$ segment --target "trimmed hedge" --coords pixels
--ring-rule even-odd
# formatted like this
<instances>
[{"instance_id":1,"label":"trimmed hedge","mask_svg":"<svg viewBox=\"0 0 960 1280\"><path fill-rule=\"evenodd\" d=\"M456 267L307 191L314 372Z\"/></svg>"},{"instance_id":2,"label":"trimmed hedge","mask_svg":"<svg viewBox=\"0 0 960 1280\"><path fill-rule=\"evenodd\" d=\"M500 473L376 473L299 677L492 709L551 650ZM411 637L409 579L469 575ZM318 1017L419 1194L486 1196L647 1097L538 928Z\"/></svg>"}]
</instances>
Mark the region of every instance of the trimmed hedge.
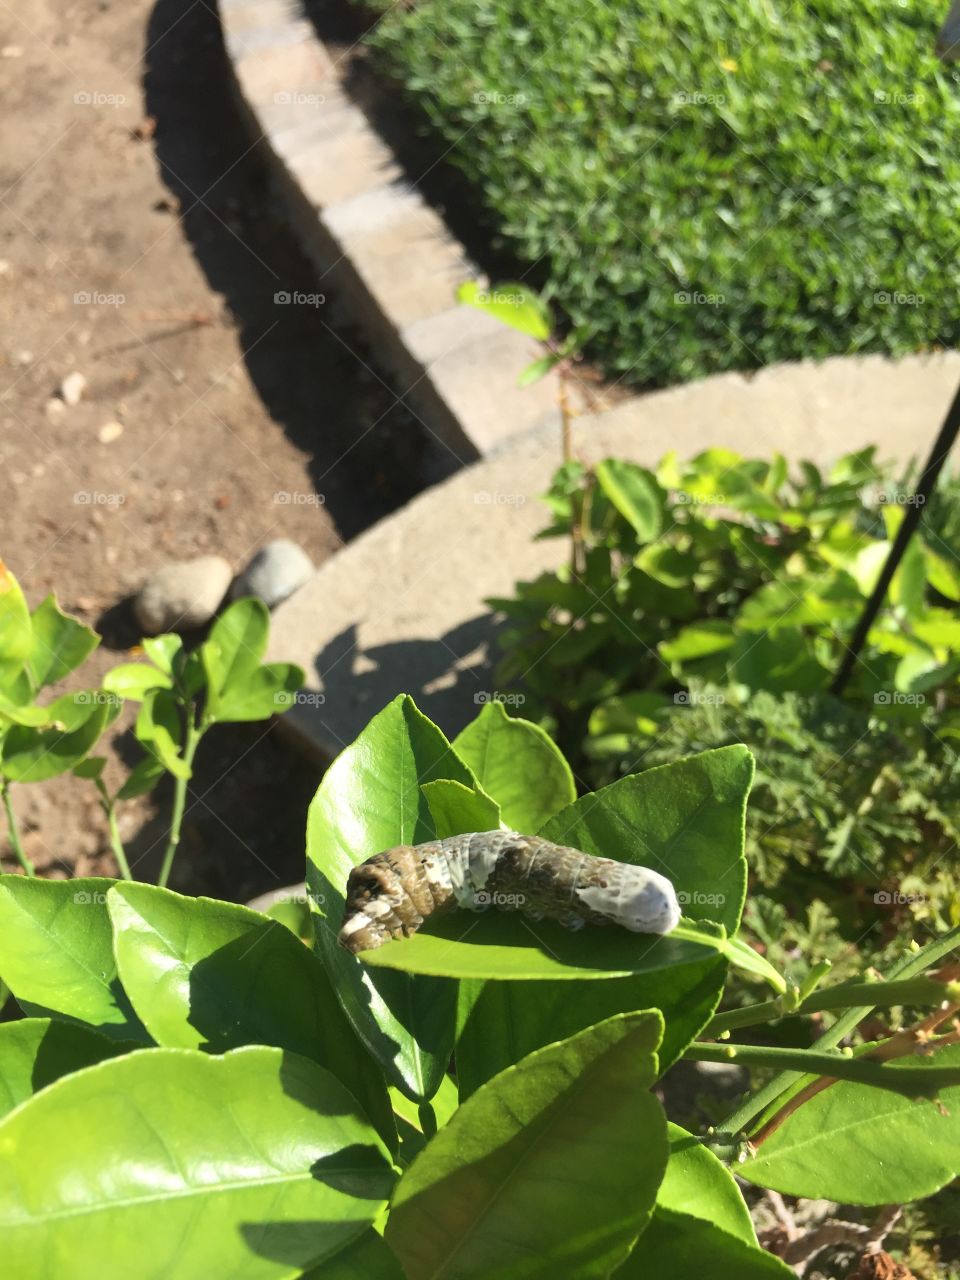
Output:
<instances>
[{"instance_id":1,"label":"trimmed hedge","mask_svg":"<svg viewBox=\"0 0 960 1280\"><path fill-rule=\"evenodd\" d=\"M450 159L471 177L509 250L560 303L570 324L590 327L589 354L609 373L638 385L657 385L787 359L866 351L898 353L959 343L955 255L960 233L960 103L956 72L939 64L932 53L942 7L923 0L740 1L658 0L646 5L579 0L418 0L386 11L372 38L382 64L422 106Z\"/></svg>"}]
</instances>

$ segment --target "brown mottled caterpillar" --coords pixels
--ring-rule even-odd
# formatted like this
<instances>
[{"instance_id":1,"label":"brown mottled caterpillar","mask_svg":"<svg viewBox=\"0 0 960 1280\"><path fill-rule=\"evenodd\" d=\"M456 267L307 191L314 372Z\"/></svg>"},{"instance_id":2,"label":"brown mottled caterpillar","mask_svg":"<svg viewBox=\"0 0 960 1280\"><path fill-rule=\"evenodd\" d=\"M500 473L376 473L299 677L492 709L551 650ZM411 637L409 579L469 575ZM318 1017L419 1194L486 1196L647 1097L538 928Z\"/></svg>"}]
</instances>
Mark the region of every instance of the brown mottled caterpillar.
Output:
<instances>
[{"instance_id":1,"label":"brown mottled caterpillar","mask_svg":"<svg viewBox=\"0 0 960 1280\"><path fill-rule=\"evenodd\" d=\"M634 932L668 934L679 922L680 912L674 887L666 877L646 868L603 858L512 831L497 830L459 835L414 846L399 846L376 855L353 868L348 879L344 917L338 941L354 954L415 933L428 916L459 907L477 911L493 906L503 910L518 910L532 919L549 918L575 930L587 923L613 923Z\"/></svg>"}]
</instances>

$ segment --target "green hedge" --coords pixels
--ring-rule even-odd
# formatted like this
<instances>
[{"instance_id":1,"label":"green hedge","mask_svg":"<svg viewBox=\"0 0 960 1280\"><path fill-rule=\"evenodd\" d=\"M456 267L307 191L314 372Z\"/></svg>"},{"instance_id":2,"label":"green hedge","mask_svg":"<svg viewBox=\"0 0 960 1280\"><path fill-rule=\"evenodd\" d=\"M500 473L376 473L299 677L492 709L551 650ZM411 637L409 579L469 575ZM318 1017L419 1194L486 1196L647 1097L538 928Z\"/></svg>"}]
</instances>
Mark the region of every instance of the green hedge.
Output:
<instances>
[{"instance_id":1,"label":"green hedge","mask_svg":"<svg viewBox=\"0 0 960 1280\"><path fill-rule=\"evenodd\" d=\"M391 6L375 32L381 64L402 81L428 116L450 159L470 176L510 251L559 299L569 321L593 330L588 352L609 372L637 384L659 384L786 359L865 351L900 353L957 342L960 331L954 250L960 235L960 106L956 73L935 61L933 47L942 7L925 0L832 0L784 1L657 0L648 5L571 0L418 0L412 7Z\"/></svg>"}]
</instances>

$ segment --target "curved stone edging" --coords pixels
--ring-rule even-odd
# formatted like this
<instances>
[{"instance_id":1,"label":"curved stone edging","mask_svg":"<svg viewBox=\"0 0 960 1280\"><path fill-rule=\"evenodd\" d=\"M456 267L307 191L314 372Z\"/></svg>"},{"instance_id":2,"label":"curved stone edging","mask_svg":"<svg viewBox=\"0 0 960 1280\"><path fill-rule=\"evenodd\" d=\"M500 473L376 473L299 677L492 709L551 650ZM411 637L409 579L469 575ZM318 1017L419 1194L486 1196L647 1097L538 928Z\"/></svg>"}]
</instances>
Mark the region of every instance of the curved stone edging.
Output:
<instances>
[{"instance_id":1,"label":"curved stone edging","mask_svg":"<svg viewBox=\"0 0 960 1280\"><path fill-rule=\"evenodd\" d=\"M536 354L528 340L485 315L455 303L455 286L479 273L436 212L404 178L391 151L342 88L333 61L308 20L294 13L290 0L218 0L224 39L237 89L253 132L266 145L295 228L322 278L332 281L369 334L379 362L392 374L404 398L423 423L463 464L488 453L510 435L557 416L554 392L547 382L521 390L516 377Z\"/></svg>"},{"instance_id":2,"label":"curved stone edging","mask_svg":"<svg viewBox=\"0 0 960 1280\"><path fill-rule=\"evenodd\" d=\"M325 563L299 591L275 610L268 657L299 662L308 675L300 700L280 722L301 745L330 758L353 739L375 713L400 692L407 692L452 737L496 691L487 651L495 629L485 598L510 594L516 581L559 566L568 552L563 540L534 541L534 534L547 523L548 510L539 500L561 458L558 430L540 427L513 438L495 453L428 490L366 532ZM709 446L723 446L749 456L768 456L778 450L791 458L827 462L840 454L876 443L881 458L904 461L929 449L960 379L960 352L892 361L876 356L771 367L748 379L730 373L657 393L575 421L574 448L586 462L614 456L651 464L672 448L685 458Z\"/></svg>"}]
</instances>

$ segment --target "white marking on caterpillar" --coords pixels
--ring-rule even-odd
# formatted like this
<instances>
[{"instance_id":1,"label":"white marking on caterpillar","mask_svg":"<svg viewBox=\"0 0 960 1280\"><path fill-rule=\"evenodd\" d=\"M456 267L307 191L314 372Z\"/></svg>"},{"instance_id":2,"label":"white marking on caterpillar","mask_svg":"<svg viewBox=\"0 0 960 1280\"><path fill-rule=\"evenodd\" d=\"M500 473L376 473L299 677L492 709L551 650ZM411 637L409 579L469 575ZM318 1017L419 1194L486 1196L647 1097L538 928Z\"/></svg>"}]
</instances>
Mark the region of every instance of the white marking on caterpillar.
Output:
<instances>
[{"instance_id":1,"label":"white marking on caterpillar","mask_svg":"<svg viewBox=\"0 0 960 1280\"><path fill-rule=\"evenodd\" d=\"M550 918L574 930L587 923L615 925L635 932L670 933L681 917L672 882L653 870L592 855L513 831L501 830L461 835L416 846L400 846L378 854L355 867L348 880L346 909L339 937L342 944L355 953L416 932L427 916L456 907L482 911L491 905L507 910L519 910L532 919Z\"/></svg>"}]
</instances>

